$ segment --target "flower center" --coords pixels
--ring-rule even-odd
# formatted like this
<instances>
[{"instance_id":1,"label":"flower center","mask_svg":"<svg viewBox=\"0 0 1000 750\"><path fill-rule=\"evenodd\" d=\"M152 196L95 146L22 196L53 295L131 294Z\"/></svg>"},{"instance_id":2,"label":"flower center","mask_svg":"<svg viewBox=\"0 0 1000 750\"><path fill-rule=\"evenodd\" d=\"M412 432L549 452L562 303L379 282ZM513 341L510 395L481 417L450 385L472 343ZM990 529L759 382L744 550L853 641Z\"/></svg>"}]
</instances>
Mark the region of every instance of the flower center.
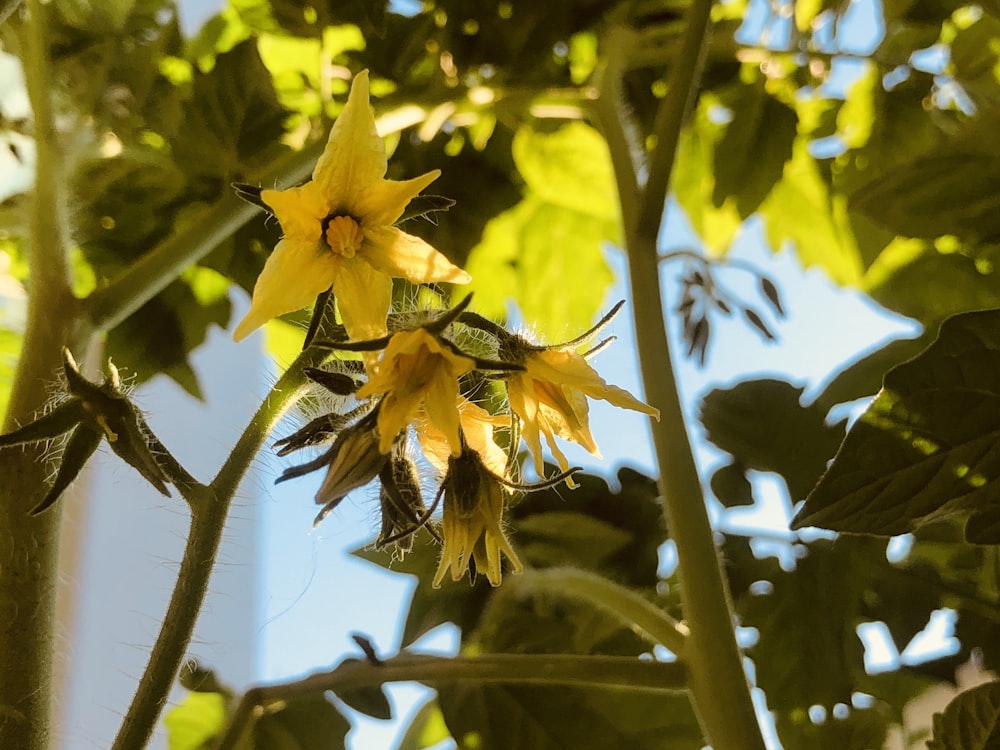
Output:
<instances>
[{"instance_id":1,"label":"flower center","mask_svg":"<svg viewBox=\"0 0 1000 750\"><path fill-rule=\"evenodd\" d=\"M352 258L362 245L364 238L364 234L360 225L350 216L340 215L328 217L323 222L325 240L332 251L346 258Z\"/></svg>"}]
</instances>

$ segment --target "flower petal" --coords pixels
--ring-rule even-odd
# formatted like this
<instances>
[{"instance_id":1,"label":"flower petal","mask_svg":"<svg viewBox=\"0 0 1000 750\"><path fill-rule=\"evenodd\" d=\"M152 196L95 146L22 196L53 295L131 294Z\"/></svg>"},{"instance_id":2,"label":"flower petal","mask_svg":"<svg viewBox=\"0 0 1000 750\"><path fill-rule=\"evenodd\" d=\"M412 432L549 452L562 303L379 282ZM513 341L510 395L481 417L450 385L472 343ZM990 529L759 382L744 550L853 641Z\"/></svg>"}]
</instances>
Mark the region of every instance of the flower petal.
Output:
<instances>
[{"instance_id":1,"label":"flower petal","mask_svg":"<svg viewBox=\"0 0 1000 750\"><path fill-rule=\"evenodd\" d=\"M421 176L404 181L380 180L368 186L352 200L349 207L351 215L359 218L364 225L374 227L390 226L396 223L411 200L440 175L440 170L434 170Z\"/></svg>"},{"instance_id":2,"label":"flower petal","mask_svg":"<svg viewBox=\"0 0 1000 750\"><path fill-rule=\"evenodd\" d=\"M387 315L391 305L392 287L392 279L374 268L363 260L356 257L349 259L342 259L336 276L333 280L333 290L344 325L350 337L354 340L365 340L379 338L387 334L386 322Z\"/></svg>"},{"instance_id":3,"label":"flower petal","mask_svg":"<svg viewBox=\"0 0 1000 750\"><path fill-rule=\"evenodd\" d=\"M237 327L233 337L236 342L241 340L269 320L283 314L304 308L313 303L319 294L329 289L338 274L339 257L329 252L324 244L298 240L289 238L281 240L266 262L263 270L254 287L250 310Z\"/></svg>"},{"instance_id":4,"label":"flower petal","mask_svg":"<svg viewBox=\"0 0 1000 750\"><path fill-rule=\"evenodd\" d=\"M279 222L285 237L302 241L319 242L322 236L323 230L322 223L331 208L323 194L314 183L309 182L303 185L283 190L261 190L261 199L273 211Z\"/></svg>"},{"instance_id":5,"label":"flower petal","mask_svg":"<svg viewBox=\"0 0 1000 750\"><path fill-rule=\"evenodd\" d=\"M372 266L393 277L401 277L415 283L448 282L462 284L470 282L472 277L465 271L451 263L446 257L422 239L408 234L394 227L379 227L372 229L365 228L365 240L362 250L364 256Z\"/></svg>"},{"instance_id":6,"label":"flower petal","mask_svg":"<svg viewBox=\"0 0 1000 750\"><path fill-rule=\"evenodd\" d=\"M451 376L444 367L440 367L433 379L427 386L424 396L424 407L429 418L444 434L451 449L451 455L457 458L462 452L462 446L459 428L460 421L457 403L458 397L458 383L456 378Z\"/></svg>"},{"instance_id":7,"label":"flower petal","mask_svg":"<svg viewBox=\"0 0 1000 750\"><path fill-rule=\"evenodd\" d=\"M363 194L371 184L382 179L387 171L387 158L384 144L377 132L373 110L369 102L369 83L367 71L363 71L354 78L348 100L331 130L326 148L313 171L313 180L320 189L334 212L346 211L359 194Z\"/></svg>"}]
</instances>

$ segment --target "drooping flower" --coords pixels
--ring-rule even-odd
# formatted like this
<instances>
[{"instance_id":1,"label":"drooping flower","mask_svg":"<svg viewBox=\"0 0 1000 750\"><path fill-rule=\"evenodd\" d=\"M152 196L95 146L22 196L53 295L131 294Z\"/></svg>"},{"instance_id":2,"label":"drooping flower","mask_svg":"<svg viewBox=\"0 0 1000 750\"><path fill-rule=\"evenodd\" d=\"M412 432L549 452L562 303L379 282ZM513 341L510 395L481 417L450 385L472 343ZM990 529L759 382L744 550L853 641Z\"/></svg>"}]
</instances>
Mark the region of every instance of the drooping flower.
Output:
<instances>
[{"instance_id":1,"label":"drooping flower","mask_svg":"<svg viewBox=\"0 0 1000 750\"><path fill-rule=\"evenodd\" d=\"M346 105L333 126L325 149L308 183L285 190L262 190L259 197L277 216L284 235L268 259L254 289L250 310L233 333L237 342L274 317L309 306L319 294L332 288L346 329L352 339L373 339L387 334L385 322L391 301L392 278L399 277L415 283L445 282L466 283L472 278L423 240L394 227L410 201L440 175L436 170L406 181L386 180L387 156L369 103L367 70L356 75Z\"/></svg>"},{"instance_id":2,"label":"drooping flower","mask_svg":"<svg viewBox=\"0 0 1000 750\"><path fill-rule=\"evenodd\" d=\"M421 407L432 422L445 434L453 456L462 453L457 403L459 392L458 378L474 369L477 363L474 358L458 353L456 349L424 327L393 334L380 359L371 365L368 381L356 394L359 399L382 393L378 417L379 449L384 453L388 453L397 435L414 419Z\"/></svg>"},{"instance_id":3,"label":"drooping flower","mask_svg":"<svg viewBox=\"0 0 1000 750\"><path fill-rule=\"evenodd\" d=\"M443 551L433 582L434 587L438 587L450 569L452 580L458 581L468 572L484 572L493 587L500 585L502 578L501 553L508 558L514 572L519 573L524 569L502 528L505 499L508 490L498 478L486 468L480 453L468 447L457 457L449 456L448 469L441 490L445 496L442 520Z\"/></svg>"},{"instance_id":4,"label":"drooping flower","mask_svg":"<svg viewBox=\"0 0 1000 750\"><path fill-rule=\"evenodd\" d=\"M507 341L506 352L526 368L523 372L512 373L507 381L507 392L511 410L519 418L521 434L531 453L535 470L541 475L544 467L541 440L543 435L562 471L569 469L569 462L559 447L556 437L578 443L594 456L600 458L599 450L590 429L588 398L604 400L618 407L640 412L659 419L659 411L637 399L624 389L608 384L588 362L586 356L576 350L582 341L610 320L610 314L592 331L580 338L563 345L547 347L534 346L519 338L513 344Z\"/></svg>"}]
</instances>

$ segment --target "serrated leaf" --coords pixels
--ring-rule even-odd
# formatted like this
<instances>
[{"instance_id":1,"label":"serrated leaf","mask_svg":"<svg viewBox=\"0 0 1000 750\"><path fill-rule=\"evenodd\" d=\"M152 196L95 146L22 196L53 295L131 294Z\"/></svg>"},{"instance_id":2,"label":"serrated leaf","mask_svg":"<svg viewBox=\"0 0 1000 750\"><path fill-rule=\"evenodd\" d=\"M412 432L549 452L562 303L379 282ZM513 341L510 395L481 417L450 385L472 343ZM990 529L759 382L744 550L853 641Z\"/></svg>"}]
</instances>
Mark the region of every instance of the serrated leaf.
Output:
<instances>
[{"instance_id":1,"label":"serrated leaf","mask_svg":"<svg viewBox=\"0 0 1000 750\"><path fill-rule=\"evenodd\" d=\"M850 209L863 213L877 223L900 235L911 237L932 238L947 235L976 240L1000 237L1000 212L996 209L1000 194L1000 157L987 154L968 153L944 156L930 156L888 171L853 193L850 199Z\"/></svg>"},{"instance_id":2,"label":"serrated leaf","mask_svg":"<svg viewBox=\"0 0 1000 750\"><path fill-rule=\"evenodd\" d=\"M924 353L890 371L885 377L883 390L852 428L829 469L792 522L792 528L814 525L839 531L891 535L907 532L928 521L964 510L978 510L993 498L1000 475L1000 396L996 376L1000 361L1000 311L990 310L956 315L943 323L937 339Z\"/></svg>"},{"instance_id":3,"label":"serrated leaf","mask_svg":"<svg viewBox=\"0 0 1000 750\"><path fill-rule=\"evenodd\" d=\"M706 430L708 439L721 449L733 455L742 466L755 470L776 472L784 478L793 502L803 498L813 487L842 440L844 423L830 426L825 423L826 411L814 405L801 406L802 389L780 380L763 379L742 382L729 389L715 389L706 396L701 406L701 420Z\"/></svg>"},{"instance_id":4,"label":"serrated leaf","mask_svg":"<svg viewBox=\"0 0 1000 750\"><path fill-rule=\"evenodd\" d=\"M760 211L764 218L768 243L777 252L788 242L793 242L799 259L806 268L816 265L821 266L835 282L845 285L857 285L862 273L862 260L848 222L846 208L841 197L832 195L815 159L809 154L807 139L799 138L795 143L792 157L786 164L782 178L773 188L766 200L761 204Z\"/></svg>"},{"instance_id":5,"label":"serrated leaf","mask_svg":"<svg viewBox=\"0 0 1000 750\"><path fill-rule=\"evenodd\" d=\"M520 204L491 220L486 227L482 240L471 252L466 266L474 282L461 288L460 293L475 292L476 309L482 314L500 319L506 316L508 303L512 299L517 303L525 320L530 320L537 330L556 339L569 331L582 331L590 327L613 280L602 251L602 242L616 242L619 231L618 223L540 200L537 196L528 196Z\"/></svg>"},{"instance_id":6,"label":"serrated leaf","mask_svg":"<svg viewBox=\"0 0 1000 750\"><path fill-rule=\"evenodd\" d=\"M516 686L460 684L439 687L439 702L449 729L460 750L566 750L585 747L645 750L695 750L705 744L687 697L683 695L655 695L617 691Z\"/></svg>"},{"instance_id":7,"label":"serrated leaf","mask_svg":"<svg viewBox=\"0 0 1000 750\"><path fill-rule=\"evenodd\" d=\"M530 190L543 201L592 217L614 223L619 221L619 204L613 169L607 145L603 137L593 128L579 121L574 121L550 133L543 133L524 126L515 135L512 148L515 164Z\"/></svg>"},{"instance_id":8,"label":"serrated leaf","mask_svg":"<svg viewBox=\"0 0 1000 750\"><path fill-rule=\"evenodd\" d=\"M968 690L960 694L948 705L943 713L934 715L934 736L927 744L928 750L995 750L1000 747L1000 681L995 681Z\"/></svg>"},{"instance_id":9,"label":"serrated leaf","mask_svg":"<svg viewBox=\"0 0 1000 750\"><path fill-rule=\"evenodd\" d=\"M252 750L315 750L321 748L342 748L351 725L324 696L289 700L280 711L266 714L257 720L253 727Z\"/></svg>"},{"instance_id":10,"label":"serrated leaf","mask_svg":"<svg viewBox=\"0 0 1000 750\"><path fill-rule=\"evenodd\" d=\"M227 698L220 693L206 692L189 692L176 707L169 710L164 717L163 722L166 728L169 750L204 750L211 746L210 742L225 728L227 717Z\"/></svg>"},{"instance_id":11,"label":"serrated leaf","mask_svg":"<svg viewBox=\"0 0 1000 750\"><path fill-rule=\"evenodd\" d=\"M733 118L727 126L724 136L716 143L714 156L715 184L713 191L713 204L719 209L730 195L735 198L740 217L746 218L758 208L782 175L785 163L790 159L797 130L798 117L795 111L768 93L763 78L751 85L738 85L735 94L722 100L733 112Z\"/></svg>"}]
</instances>

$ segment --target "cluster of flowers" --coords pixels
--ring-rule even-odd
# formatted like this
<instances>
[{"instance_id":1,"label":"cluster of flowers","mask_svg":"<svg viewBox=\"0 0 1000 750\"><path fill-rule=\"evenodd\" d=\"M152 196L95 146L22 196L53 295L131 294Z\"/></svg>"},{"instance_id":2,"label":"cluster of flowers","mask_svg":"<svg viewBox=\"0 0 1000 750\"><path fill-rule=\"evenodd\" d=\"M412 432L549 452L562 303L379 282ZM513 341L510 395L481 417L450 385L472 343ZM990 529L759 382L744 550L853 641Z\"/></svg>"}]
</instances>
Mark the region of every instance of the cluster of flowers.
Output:
<instances>
[{"instance_id":1,"label":"cluster of flowers","mask_svg":"<svg viewBox=\"0 0 1000 750\"><path fill-rule=\"evenodd\" d=\"M607 384L586 361L603 343L583 354L578 351L617 311L620 305L583 337L555 346L539 346L468 310L471 295L453 309L428 312L420 316L391 315L393 277L415 283L467 283L471 277L422 240L396 227L411 201L438 176L437 170L407 181L386 180L387 158L369 102L367 72L355 77L348 100L334 127L310 182L289 190L259 190L260 203L276 216L284 233L254 287L250 310L233 335L238 341L275 316L304 308L331 290L348 340L330 347L361 352L361 361L337 360L338 365L311 373L315 381L344 398L345 409L317 418L279 443L280 454L333 441L317 459L285 471L282 480L325 468L327 473L316 497L320 521L351 491L378 478L381 484L382 526L377 545L395 544L399 555L411 549L413 532L424 526L445 545L433 585L438 586L449 571L455 581L481 570L493 585L501 583L501 553L515 572L523 568L503 529L503 515L510 493L566 481L572 488L572 469L555 438L570 440L599 455L588 421L588 396L657 417L659 413L624 390ZM523 437L539 476L543 474L543 435L563 473L531 488L516 483L511 475L517 448ZM492 414L469 399L475 384L490 380L504 383L509 414ZM425 506L411 444L412 434L441 481L433 504ZM428 523L443 497L440 536ZM486 356L470 353L469 343L479 340ZM498 431L506 431L507 451L497 441Z\"/></svg>"}]
</instances>

